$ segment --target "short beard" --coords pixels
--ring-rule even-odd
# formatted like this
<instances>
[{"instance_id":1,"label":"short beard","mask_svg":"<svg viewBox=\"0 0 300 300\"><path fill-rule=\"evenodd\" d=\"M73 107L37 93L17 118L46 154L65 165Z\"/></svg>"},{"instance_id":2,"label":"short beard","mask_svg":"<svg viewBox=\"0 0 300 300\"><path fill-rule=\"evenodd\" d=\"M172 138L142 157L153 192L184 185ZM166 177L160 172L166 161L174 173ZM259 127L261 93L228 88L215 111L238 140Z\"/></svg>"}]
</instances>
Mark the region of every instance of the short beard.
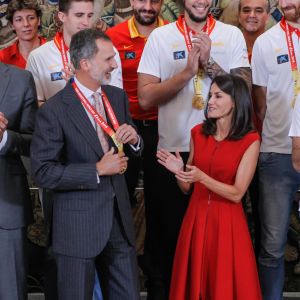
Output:
<instances>
[{"instance_id":1,"label":"short beard","mask_svg":"<svg viewBox=\"0 0 300 300\"><path fill-rule=\"evenodd\" d=\"M190 9L185 8L185 12L186 11L188 15L191 20L197 23L201 23L205 21L206 21L209 11L208 12L206 15L207 16L202 17L198 17L193 14Z\"/></svg>"},{"instance_id":2,"label":"short beard","mask_svg":"<svg viewBox=\"0 0 300 300\"><path fill-rule=\"evenodd\" d=\"M297 22L297 21L300 17L300 7L294 7L295 16L294 14L294 16L290 16L290 9L285 15L285 9L284 11L282 8L283 14L285 17L287 21L296 22Z\"/></svg>"},{"instance_id":3,"label":"short beard","mask_svg":"<svg viewBox=\"0 0 300 300\"><path fill-rule=\"evenodd\" d=\"M134 11L134 16L138 23L145 26L151 25L155 23L158 16L155 11L149 11L153 13L154 13L153 17L149 19L146 20L141 17L140 13L146 11L144 10L134 10L133 13Z\"/></svg>"}]
</instances>

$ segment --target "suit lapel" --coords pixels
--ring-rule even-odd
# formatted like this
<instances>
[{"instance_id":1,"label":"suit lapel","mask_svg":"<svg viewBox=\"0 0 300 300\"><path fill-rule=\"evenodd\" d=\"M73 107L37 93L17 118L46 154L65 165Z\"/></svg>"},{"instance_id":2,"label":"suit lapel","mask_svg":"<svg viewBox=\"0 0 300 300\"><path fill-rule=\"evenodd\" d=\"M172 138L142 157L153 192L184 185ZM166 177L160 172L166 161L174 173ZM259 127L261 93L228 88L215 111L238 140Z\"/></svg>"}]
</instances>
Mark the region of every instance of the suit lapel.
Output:
<instances>
[{"instance_id":1,"label":"suit lapel","mask_svg":"<svg viewBox=\"0 0 300 300\"><path fill-rule=\"evenodd\" d=\"M85 138L87 142L96 153L99 156L103 156L103 151L98 138L96 131L91 122L86 112L76 94L69 83L66 87L64 96L63 101L68 104L67 115L77 129L80 134Z\"/></svg>"},{"instance_id":2,"label":"suit lapel","mask_svg":"<svg viewBox=\"0 0 300 300\"><path fill-rule=\"evenodd\" d=\"M0 104L4 101L4 97L6 90L7 89L10 78L9 68L5 65L1 63L0 64L0 99Z\"/></svg>"}]
</instances>

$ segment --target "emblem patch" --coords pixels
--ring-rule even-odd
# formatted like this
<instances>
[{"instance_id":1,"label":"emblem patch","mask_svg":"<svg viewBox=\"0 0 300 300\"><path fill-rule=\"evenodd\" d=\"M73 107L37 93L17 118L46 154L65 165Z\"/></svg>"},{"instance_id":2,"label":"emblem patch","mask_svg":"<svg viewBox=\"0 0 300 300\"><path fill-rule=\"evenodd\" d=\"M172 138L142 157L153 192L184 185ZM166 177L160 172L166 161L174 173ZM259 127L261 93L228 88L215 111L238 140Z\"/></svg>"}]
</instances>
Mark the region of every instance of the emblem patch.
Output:
<instances>
[{"instance_id":1,"label":"emblem patch","mask_svg":"<svg viewBox=\"0 0 300 300\"><path fill-rule=\"evenodd\" d=\"M62 77L62 72L54 72L50 74L51 78L51 81L55 81L64 79Z\"/></svg>"},{"instance_id":2,"label":"emblem patch","mask_svg":"<svg viewBox=\"0 0 300 300\"><path fill-rule=\"evenodd\" d=\"M125 52L125 59L130 59L128 60L132 59L135 59L136 57L136 55L134 51L129 51Z\"/></svg>"},{"instance_id":3,"label":"emblem patch","mask_svg":"<svg viewBox=\"0 0 300 300\"><path fill-rule=\"evenodd\" d=\"M281 55L277 57L277 63L280 64L286 63L289 62L289 57L286 53L285 55Z\"/></svg>"},{"instance_id":4,"label":"emblem patch","mask_svg":"<svg viewBox=\"0 0 300 300\"><path fill-rule=\"evenodd\" d=\"M174 60L185 59L185 51L183 50L184 51L179 51L173 52L173 56Z\"/></svg>"}]
</instances>

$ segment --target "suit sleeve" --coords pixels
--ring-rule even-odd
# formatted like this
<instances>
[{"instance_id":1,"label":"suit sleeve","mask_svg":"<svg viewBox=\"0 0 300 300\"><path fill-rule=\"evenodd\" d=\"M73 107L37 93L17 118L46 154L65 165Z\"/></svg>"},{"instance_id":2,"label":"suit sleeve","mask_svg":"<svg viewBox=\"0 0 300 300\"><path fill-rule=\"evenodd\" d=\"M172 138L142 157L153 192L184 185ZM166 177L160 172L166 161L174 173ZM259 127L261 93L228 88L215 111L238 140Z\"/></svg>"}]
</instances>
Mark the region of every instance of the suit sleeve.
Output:
<instances>
[{"instance_id":1,"label":"suit sleeve","mask_svg":"<svg viewBox=\"0 0 300 300\"><path fill-rule=\"evenodd\" d=\"M125 123L130 125L133 127L134 127L138 134L139 134L137 129L134 123L133 122L129 112L129 103L127 95L124 91L123 93L124 110L125 118ZM141 136L142 135L139 135L140 141L140 149L137 151L136 151L128 144L125 145L125 153L130 156L134 156L138 157L141 156L143 148L143 140Z\"/></svg>"},{"instance_id":2,"label":"suit sleeve","mask_svg":"<svg viewBox=\"0 0 300 300\"><path fill-rule=\"evenodd\" d=\"M37 116L36 123L31 146L31 160L32 176L34 180L39 187L57 190L76 190L97 189L96 166L94 162L81 163L67 162L64 154L66 150L65 139L59 116L63 115L61 111L58 113L59 105L52 105L51 101L43 105L39 110Z\"/></svg>"},{"instance_id":3,"label":"suit sleeve","mask_svg":"<svg viewBox=\"0 0 300 300\"><path fill-rule=\"evenodd\" d=\"M29 156L30 150L30 145L32 134L34 127L35 116L37 109L37 100L35 86L34 81L32 75L28 72L24 73L22 72L23 77L22 79L22 83L24 87L24 93L20 93L20 97L23 97L22 103L20 107L20 118L19 125L17 129L7 129L7 140L4 146L0 151L0 155L16 155ZM18 73L17 76L21 76Z\"/></svg>"}]
</instances>

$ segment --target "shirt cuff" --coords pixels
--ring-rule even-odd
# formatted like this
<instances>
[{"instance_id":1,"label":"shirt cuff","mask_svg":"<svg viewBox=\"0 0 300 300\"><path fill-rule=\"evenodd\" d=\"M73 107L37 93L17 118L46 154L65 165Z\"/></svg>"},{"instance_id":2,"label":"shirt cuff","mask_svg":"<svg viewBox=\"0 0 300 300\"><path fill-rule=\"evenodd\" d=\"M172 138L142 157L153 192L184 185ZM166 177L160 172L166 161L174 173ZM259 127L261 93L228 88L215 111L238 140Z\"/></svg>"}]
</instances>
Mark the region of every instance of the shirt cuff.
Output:
<instances>
[{"instance_id":1,"label":"shirt cuff","mask_svg":"<svg viewBox=\"0 0 300 300\"><path fill-rule=\"evenodd\" d=\"M98 185L100 182L100 177L96 171L97 183Z\"/></svg>"},{"instance_id":2,"label":"shirt cuff","mask_svg":"<svg viewBox=\"0 0 300 300\"><path fill-rule=\"evenodd\" d=\"M5 145L7 141L7 131L4 131L4 133L2 139L0 143L0 150L2 150L2 149Z\"/></svg>"},{"instance_id":3,"label":"shirt cuff","mask_svg":"<svg viewBox=\"0 0 300 300\"><path fill-rule=\"evenodd\" d=\"M138 141L135 145L131 145L130 143L130 147L136 152L140 150L140 137L141 136L137 135L138 139Z\"/></svg>"}]
</instances>

